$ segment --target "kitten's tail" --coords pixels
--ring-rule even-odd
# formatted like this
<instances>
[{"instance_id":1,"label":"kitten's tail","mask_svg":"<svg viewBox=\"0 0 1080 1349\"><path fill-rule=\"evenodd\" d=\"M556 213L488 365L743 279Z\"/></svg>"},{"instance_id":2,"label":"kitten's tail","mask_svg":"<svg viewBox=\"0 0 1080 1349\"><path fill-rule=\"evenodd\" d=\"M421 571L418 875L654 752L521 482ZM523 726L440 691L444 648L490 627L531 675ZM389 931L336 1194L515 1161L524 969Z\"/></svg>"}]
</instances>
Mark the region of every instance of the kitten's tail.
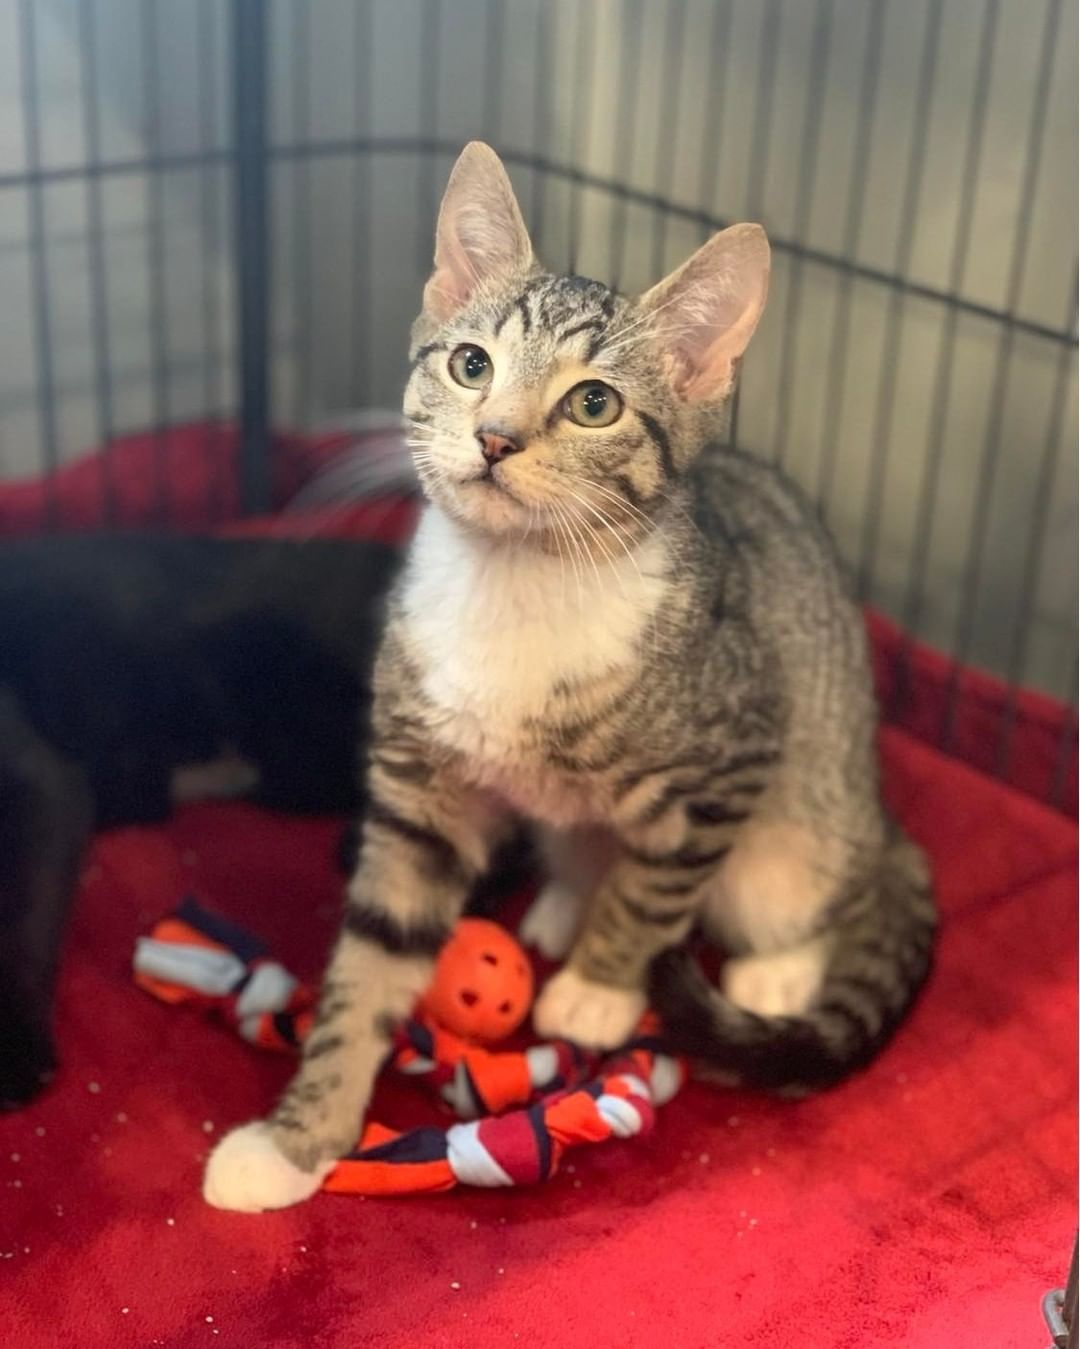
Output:
<instances>
[{"instance_id":1,"label":"kitten's tail","mask_svg":"<svg viewBox=\"0 0 1080 1349\"><path fill-rule=\"evenodd\" d=\"M691 953L680 947L655 960L651 974L652 1005L661 1017L666 1041L678 1052L698 1060L703 1067L733 1075L746 1085L769 1089L806 1090L830 1086L871 1061L896 1031L929 972L936 919L928 866L922 852L896 829L873 880L839 909L831 933L833 943L822 986L813 1006L799 1017L766 1017L738 1008L709 983Z\"/></svg>"},{"instance_id":2,"label":"kitten's tail","mask_svg":"<svg viewBox=\"0 0 1080 1349\"><path fill-rule=\"evenodd\" d=\"M334 415L311 429L317 433L349 433L352 438L344 442L338 452L303 485L289 502L285 510L292 514L328 507L345 506L388 495L415 495L419 490L419 482L408 442L407 422L400 413L375 408Z\"/></svg>"}]
</instances>

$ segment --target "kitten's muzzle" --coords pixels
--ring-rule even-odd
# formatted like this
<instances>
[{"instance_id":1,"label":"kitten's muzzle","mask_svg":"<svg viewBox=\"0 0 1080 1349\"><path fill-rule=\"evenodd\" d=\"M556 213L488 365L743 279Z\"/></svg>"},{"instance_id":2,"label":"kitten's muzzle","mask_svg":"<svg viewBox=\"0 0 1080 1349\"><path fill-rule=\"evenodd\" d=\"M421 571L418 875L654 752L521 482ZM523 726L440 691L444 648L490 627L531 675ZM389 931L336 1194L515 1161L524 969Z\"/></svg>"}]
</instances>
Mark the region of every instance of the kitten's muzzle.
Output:
<instances>
[{"instance_id":1,"label":"kitten's muzzle","mask_svg":"<svg viewBox=\"0 0 1080 1349\"><path fill-rule=\"evenodd\" d=\"M492 465L524 449L524 445L521 441L497 428L491 427L477 429L476 438L483 456L488 465Z\"/></svg>"}]
</instances>

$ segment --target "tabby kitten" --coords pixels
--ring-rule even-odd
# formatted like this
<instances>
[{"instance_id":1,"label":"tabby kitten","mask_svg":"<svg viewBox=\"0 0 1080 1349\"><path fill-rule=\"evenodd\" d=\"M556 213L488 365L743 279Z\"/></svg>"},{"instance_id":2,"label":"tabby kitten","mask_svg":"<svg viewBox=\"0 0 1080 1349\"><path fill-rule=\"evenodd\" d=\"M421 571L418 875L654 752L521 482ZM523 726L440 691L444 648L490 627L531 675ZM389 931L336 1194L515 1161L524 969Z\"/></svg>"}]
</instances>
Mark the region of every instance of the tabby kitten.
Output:
<instances>
[{"instance_id":1,"label":"tabby kitten","mask_svg":"<svg viewBox=\"0 0 1080 1349\"><path fill-rule=\"evenodd\" d=\"M668 279L634 300L589 279L548 275L537 263L505 171L489 147L471 144L453 169L439 216L434 268L414 330L405 409L415 428L415 459L429 503L394 597L375 675L374 724L362 851L301 1069L270 1118L232 1131L209 1159L203 1194L216 1206L250 1211L289 1205L312 1195L337 1156L351 1148L394 1022L408 1013L467 894L512 818L526 815L542 828L554 876L527 920L526 935L569 962L544 988L534 1012L537 1032L607 1049L625 1040L651 998L674 1045L754 1084L798 1088L830 1083L869 1058L894 1029L927 971L935 916L923 857L886 818L878 797L874 708L863 629L827 540L801 497L771 469L709 443L765 301L770 249L760 227L742 224L719 233ZM696 923L728 951L721 992L708 985L685 949Z\"/></svg>"}]
</instances>

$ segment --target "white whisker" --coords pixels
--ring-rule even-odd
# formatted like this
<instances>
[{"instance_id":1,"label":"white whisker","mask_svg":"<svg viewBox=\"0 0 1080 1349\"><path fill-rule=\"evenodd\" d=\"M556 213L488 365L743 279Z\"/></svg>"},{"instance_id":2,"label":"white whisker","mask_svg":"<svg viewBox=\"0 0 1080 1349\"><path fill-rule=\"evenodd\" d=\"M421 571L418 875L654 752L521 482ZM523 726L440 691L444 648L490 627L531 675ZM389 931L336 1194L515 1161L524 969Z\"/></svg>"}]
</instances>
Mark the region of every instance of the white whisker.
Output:
<instances>
[{"instance_id":1,"label":"white whisker","mask_svg":"<svg viewBox=\"0 0 1080 1349\"><path fill-rule=\"evenodd\" d=\"M579 564L579 550L580 542L579 537L573 529L566 512L558 503L552 503L552 509L556 511L567 532L569 553L578 593L578 602L579 610L584 609L584 597L582 585L582 574Z\"/></svg>"},{"instance_id":2,"label":"white whisker","mask_svg":"<svg viewBox=\"0 0 1080 1349\"><path fill-rule=\"evenodd\" d=\"M560 565L560 608L565 608L566 594L566 581L565 562L562 545L562 531L557 520L552 515L551 520L554 528L557 532L552 535L556 544Z\"/></svg>"},{"instance_id":3,"label":"white whisker","mask_svg":"<svg viewBox=\"0 0 1080 1349\"><path fill-rule=\"evenodd\" d=\"M602 347L601 353L605 358L618 353L627 347L640 331L642 327L653 323L657 316L682 297L677 295L670 298L658 307L649 310L624 327L617 330L613 342Z\"/></svg>"},{"instance_id":4,"label":"white whisker","mask_svg":"<svg viewBox=\"0 0 1080 1349\"><path fill-rule=\"evenodd\" d=\"M416 484L410 455L402 441L390 447L385 445L368 447L361 445L345 450L311 478L296 494L288 504L285 511L292 513L342 501L346 503L374 494L394 490L407 493L415 492Z\"/></svg>"},{"instance_id":5,"label":"white whisker","mask_svg":"<svg viewBox=\"0 0 1080 1349\"><path fill-rule=\"evenodd\" d=\"M578 484L592 488L606 497L637 518L649 533L656 528L655 522L645 513L628 500L605 485L588 478L576 476L575 480Z\"/></svg>"},{"instance_id":6,"label":"white whisker","mask_svg":"<svg viewBox=\"0 0 1080 1349\"><path fill-rule=\"evenodd\" d=\"M622 546L640 578L641 574L636 562L619 533L613 521L591 503L564 484L563 488L575 500L583 505L600 520L602 525L615 535L616 539ZM609 550L597 530L578 514L576 518L589 533L603 553L625 598L626 592L621 575L616 564L616 558Z\"/></svg>"},{"instance_id":7,"label":"white whisker","mask_svg":"<svg viewBox=\"0 0 1080 1349\"><path fill-rule=\"evenodd\" d=\"M601 543L595 531L584 518L569 506L567 510L568 520L575 529L575 534L579 526L582 532L580 536L582 544L582 550L592 568L597 585L598 597L601 591L602 585L599 570L592 550L588 545L588 539L592 539L595 544Z\"/></svg>"}]
</instances>

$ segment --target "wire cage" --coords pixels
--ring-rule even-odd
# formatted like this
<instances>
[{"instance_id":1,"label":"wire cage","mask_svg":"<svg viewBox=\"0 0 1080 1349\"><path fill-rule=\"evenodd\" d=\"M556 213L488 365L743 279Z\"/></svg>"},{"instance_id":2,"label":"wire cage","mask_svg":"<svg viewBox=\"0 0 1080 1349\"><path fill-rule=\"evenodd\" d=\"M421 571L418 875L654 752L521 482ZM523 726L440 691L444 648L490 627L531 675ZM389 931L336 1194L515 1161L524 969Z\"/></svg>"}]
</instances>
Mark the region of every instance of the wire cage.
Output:
<instances>
[{"instance_id":1,"label":"wire cage","mask_svg":"<svg viewBox=\"0 0 1080 1349\"><path fill-rule=\"evenodd\" d=\"M888 715L900 716L918 638L948 656L935 739L953 749L966 668L991 671L1000 692L978 729L980 763L1009 778L1018 771L1015 730L1030 688L1070 706L1028 790L1062 805L1076 765L1076 8L1059 0L313 0L4 0L0 5L0 94L8 100L0 142L0 480L45 476L98 446L107 520L112 446L123 433L148 428L163 456L177 425L240 426L244 508L266 509L271 429L306 426L349 408L398 405L405 367L406 335L431 257L434 214L449 165L465 139L488 139L508 163L539 253L552 268L580 271L628 290L648 286L713 231L738 218L764 222L775 250L772 296L730 413L729 440L780 463L811 492L854 571L861 596L908 634L892 647ZM168 477L156 482L158 523L169 525Z\"/></svg>"}]
</instances>

